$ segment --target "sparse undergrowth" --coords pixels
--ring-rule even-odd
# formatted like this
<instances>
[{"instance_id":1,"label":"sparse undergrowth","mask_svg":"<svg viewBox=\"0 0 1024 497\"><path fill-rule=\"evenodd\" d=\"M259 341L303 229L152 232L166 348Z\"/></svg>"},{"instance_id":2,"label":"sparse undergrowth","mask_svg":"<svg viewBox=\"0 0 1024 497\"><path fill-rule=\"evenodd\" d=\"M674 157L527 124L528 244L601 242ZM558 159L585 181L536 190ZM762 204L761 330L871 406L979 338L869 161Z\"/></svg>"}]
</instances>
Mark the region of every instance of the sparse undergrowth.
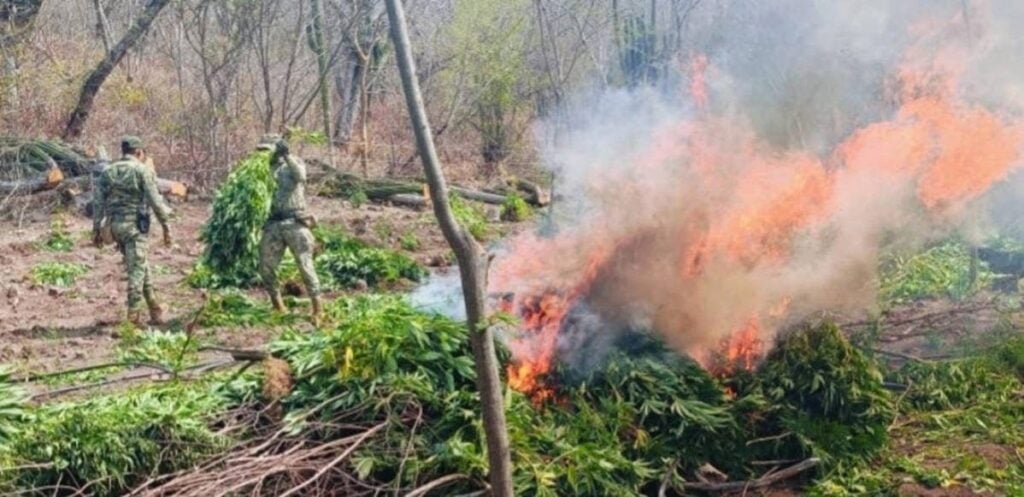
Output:
<instances>
[{"instance_id":1,"label":"sparse undergrowth","mask_svg":"<svg viewBox=\"0 0 1024 497\"><path fill-rule=\"evenodd\" d=\"M55 262L44 262L34 266L31 271L31 278L34 283L41 285L67 287L73 286L78 277L88 273L88 267L82 264L75 263Z\"/></svg>"}]
</instances>

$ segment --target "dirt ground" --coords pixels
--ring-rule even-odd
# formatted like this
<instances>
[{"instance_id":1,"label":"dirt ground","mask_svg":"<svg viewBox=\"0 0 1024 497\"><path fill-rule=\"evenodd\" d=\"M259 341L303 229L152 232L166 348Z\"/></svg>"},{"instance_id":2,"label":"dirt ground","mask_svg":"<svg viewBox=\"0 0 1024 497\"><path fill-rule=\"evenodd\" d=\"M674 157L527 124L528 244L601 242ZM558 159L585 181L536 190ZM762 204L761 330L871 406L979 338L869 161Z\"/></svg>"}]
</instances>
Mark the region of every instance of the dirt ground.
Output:
<instances>
[{"instance_id":1,"label":"dirt ground","mask_svg":"<svg viewBox=\"0 0 1024 497\"><path fill-rule=\"evenodd\" d=\"M76 244L71 252L51 252L40 247L50 234L51 217L37 214L20 218L21 223L11 220L0 222L0 365L12 366L21 373L62 370L109 360L117 340L117 329L124 317L126 296L121 257L114 247L94 248L90 242L91 220L74 212L57 212ZM366 205L356 208L338 199L311 198L311 209L322 224L340 227L363 239L400 250L399 238L412 233L420 241L420 249L407 253L428 266L446 262L449 250L430 213L379 205ZM174 246L165 247L152 237L149 261L154 285L160 298L169 308L168 319L185 319L198 309L204 299L202 291L191 288L183 282L203 250L198 235L209 213L210 205L205 199L174 203L175 217L171 225ZM37 264L55 261L82 264L89 270L68 287L37 285L30 275ZM246 346L261 343L267 338L265 330L218 330L208 340L227 346Z\"/></svg>"}]
</instances>

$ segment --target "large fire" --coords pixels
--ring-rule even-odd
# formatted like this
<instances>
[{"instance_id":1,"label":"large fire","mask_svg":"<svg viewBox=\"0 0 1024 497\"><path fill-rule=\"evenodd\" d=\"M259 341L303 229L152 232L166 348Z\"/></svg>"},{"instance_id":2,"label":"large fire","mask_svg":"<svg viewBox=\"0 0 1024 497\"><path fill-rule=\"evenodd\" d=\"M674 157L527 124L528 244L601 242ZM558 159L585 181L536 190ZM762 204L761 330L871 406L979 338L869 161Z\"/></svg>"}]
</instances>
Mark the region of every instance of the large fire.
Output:
<instances>
[{"instance_id":1,"label":"large fire","mask_svg":"<svg viewBox=\"0 0 1024 497\"><path fill-rule=\"evenodd\" d=\"M628 168L613 168L587 181L587 196L600 208L580 216L576 225L548 238L528 234L512 242L509 253L496 262L490 288L514 295L510 309L522 319L522 332L508 341L515 362L508 370L510 386L542 400L552 397L552 386L545 381L558 359L559 335L567 314L581 300L597 299L613 313L631 312L645 318L666 341L719 373L754 368L779 327L802 312L824 310L871 281L879 243L885 233L953 216L1020 165L1024 123L962 100L957 92L965 63L957 51L939 51L928 64L912 51L892 79L894 107L891 117L856 129L825 154L773 148L741 124L707 110L710 95L706 73L713 63L699 54L688 64L693 75L689 89L700 111L685 122L668 125L654 133L645 149L630 154Z\"/></svg>"}]
</instances>

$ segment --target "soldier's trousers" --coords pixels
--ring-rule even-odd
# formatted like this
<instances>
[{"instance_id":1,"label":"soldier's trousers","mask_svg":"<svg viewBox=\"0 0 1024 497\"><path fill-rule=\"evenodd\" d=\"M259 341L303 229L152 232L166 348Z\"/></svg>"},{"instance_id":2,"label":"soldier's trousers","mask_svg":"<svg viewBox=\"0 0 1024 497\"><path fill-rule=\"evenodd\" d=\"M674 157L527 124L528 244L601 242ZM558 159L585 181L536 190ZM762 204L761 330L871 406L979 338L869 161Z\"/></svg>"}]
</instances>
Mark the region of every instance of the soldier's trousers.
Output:
<instances>
[{"instance_id":1,"label":"soldier's trousers","mask_svg":"<svg viewBox=\"0 0 1024 497\"><path fill-rule=\"evenodd\" d=\"M140 233L135 225L135 220L113 220L111 224L111 230L118 247L122 255L128 283L127 288L127 304L130 311L142 308L143 300L150 305L156 305L156 299L151 284L148 263L148 239L147 235Z\"/></svg>"},{"instance_id":2,"label":"soldier's trousers","mask_svg":"<svg viewBox=\"0 0 1024 497\"><path fill-rule=\"evenodd\" d=\"M263 229L260 247L260 273L264 286L271 296L278 296L277 283L277 270L286 249L290 250L296 262L307 291L310 297L318 296L320 291L319 281L314 266L313 256L315 241L311 231L305 226L293 220L269 222Z\"/></svg>"}]
</instances>

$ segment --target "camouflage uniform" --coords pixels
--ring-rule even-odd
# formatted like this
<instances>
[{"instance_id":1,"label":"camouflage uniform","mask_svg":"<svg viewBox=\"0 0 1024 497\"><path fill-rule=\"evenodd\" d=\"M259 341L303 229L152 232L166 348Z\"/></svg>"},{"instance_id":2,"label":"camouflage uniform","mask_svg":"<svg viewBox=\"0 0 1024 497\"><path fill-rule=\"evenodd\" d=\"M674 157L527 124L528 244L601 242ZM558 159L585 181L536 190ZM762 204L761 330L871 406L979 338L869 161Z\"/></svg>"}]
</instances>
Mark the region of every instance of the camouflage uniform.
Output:
<instances>
[{"instance_id":1,"label":"camouflage uniform","mask_svg":"<svg viewBox=\"0 0 1024 497\"><path fill-rule=\"evenodd\" d=\"M276 276L277 270L286 248L290 250L295 258L307 291L314 303L314 312L318 312L320 291L318 277L314 269L313 254L315 243L306 212L307 206L304 192L306 179L306 168L301 159L280 151L274 155L271 166L276 185L269 218L263 229L260 247L260 274L267 291L275 305L279 305L280 297L277 287ZM284 141L270 134L263 139L258 148L267 149Z\"/></svg>"},{"instance_id":2,"label":"camouflage uniform","mask_svg":"<svg viewBox=\"0 0 1024 497\"><path fill-rule=\"evenodd\" d=\"M128 279L127 302L130 315L142 308L143 298L151 311L159 306L152 288L147 260L148 254L148 236L139 231L136 223L140 208L151 208L166 231L170 210L157 190L155 173L133 156L127 155L106 168L99 178L94 195L94 234L99 232L105 220L109 221L112 234L122 255Z\"/></svg>"}]
</instances>

